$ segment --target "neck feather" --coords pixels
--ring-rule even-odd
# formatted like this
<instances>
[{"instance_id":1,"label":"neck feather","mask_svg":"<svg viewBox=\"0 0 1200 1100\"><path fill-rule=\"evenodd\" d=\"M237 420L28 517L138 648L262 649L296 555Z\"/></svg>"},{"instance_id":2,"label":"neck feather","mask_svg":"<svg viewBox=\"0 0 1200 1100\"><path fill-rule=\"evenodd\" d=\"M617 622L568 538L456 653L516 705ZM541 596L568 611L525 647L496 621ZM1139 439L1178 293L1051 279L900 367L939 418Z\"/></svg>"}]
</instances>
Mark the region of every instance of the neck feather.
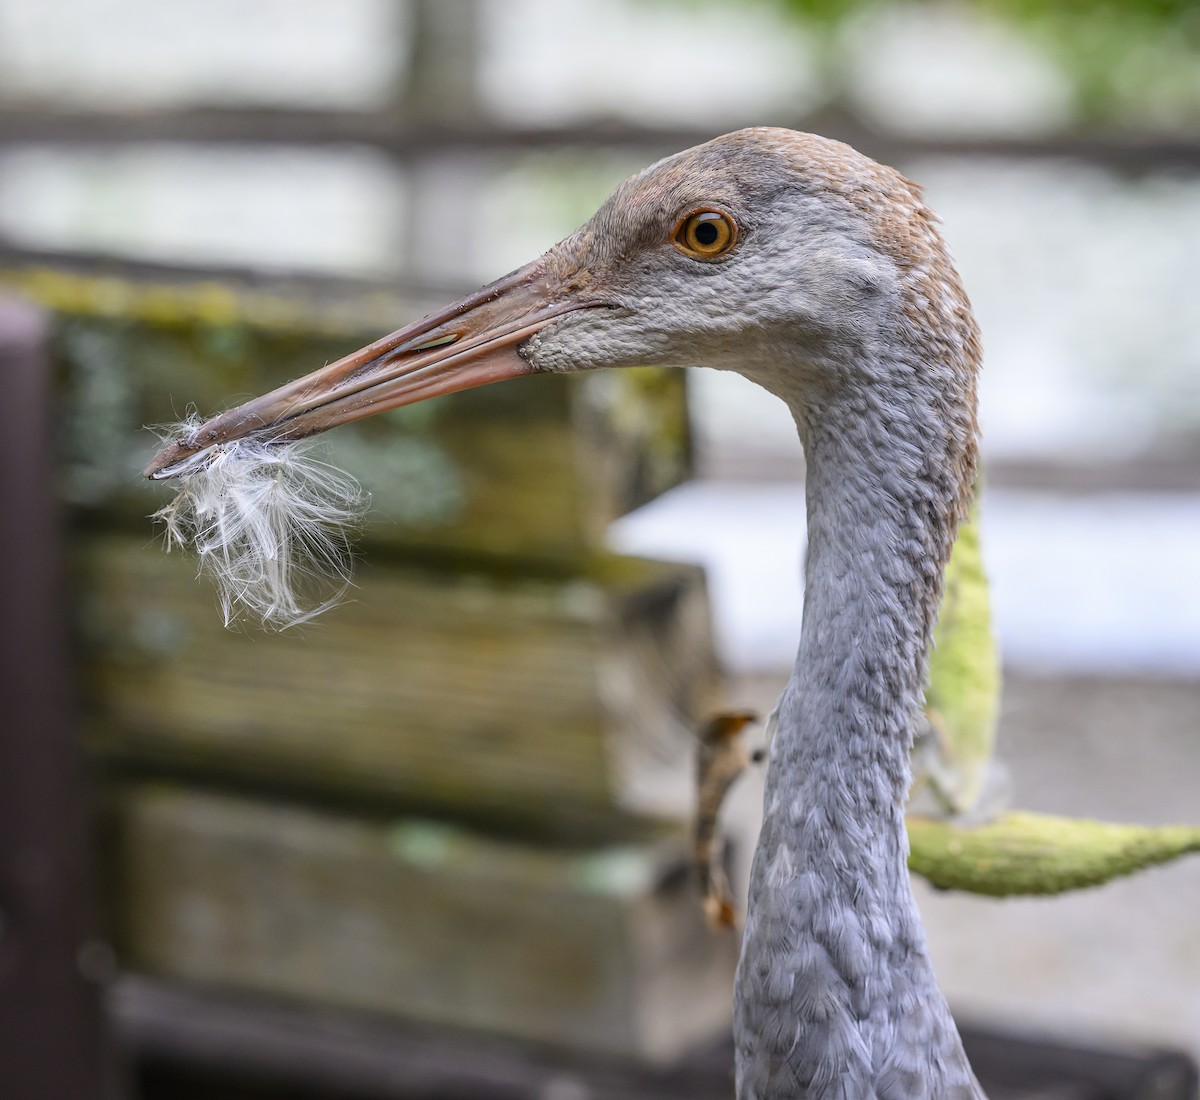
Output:
<instances>
[{"instance_id":1,"label":"neck feather","mask_svg":"<svg viewBox=\"0 0 1200 1100\"><path fill-rule=\"evenodd\" d=\"M743 1100L821 1096L972 1096L973 1079L931 968L907 873L907 838L904 825L913 719L921 702L926 660L944 570L973 471L973 408L955 416L936 375L922 364L880 360L858 365L860 384L819 402L792 403L807 456L808 549L803 627L797 665L781 701L768 774L763 831L755 857L737 1000L738 1051ZM924 1085L883 1089L915 1066Z\"/></svg>"}]
</instances>

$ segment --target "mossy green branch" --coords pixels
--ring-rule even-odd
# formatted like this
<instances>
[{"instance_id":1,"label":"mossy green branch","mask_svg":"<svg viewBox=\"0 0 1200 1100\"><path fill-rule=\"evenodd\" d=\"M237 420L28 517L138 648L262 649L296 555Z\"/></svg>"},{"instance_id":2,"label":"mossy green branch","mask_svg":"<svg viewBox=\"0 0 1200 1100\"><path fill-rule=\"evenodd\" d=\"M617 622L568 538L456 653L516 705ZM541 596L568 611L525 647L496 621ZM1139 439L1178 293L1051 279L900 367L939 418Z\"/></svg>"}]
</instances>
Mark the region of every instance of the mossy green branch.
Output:
<instances>
[{"instance_id":1,"label":"mossy green branch","mask_svg":"<svg viewBox=\"0 0 1200 1100\"><path fill-rule=\"evenodd\" d=\"M955 812L964 813L978 806L994 751L1001 689L1001 672L998 648L992 628L988 580L983 566L977 503L972 508L970 520L960 527L946 574L944 591L930 655L929 682L926 694L927 716L938 740L935 758L927 761L929 776L939 800Z\"/></svg>"},{"instance_id":2,"label":"mossy green branch","mask_svg":"<svg viewBox=\"0 0 1200 1100\"><path fill-rule=\"evenodd\" d=\"M965 827L927 818L909 817L908 827L911 849L908 867L938 887L998 897L1056 894L1093 886L1200 850L1200 826L1149 826L1107 823L1023 812L1011 812L981 826Z\"/></svg>"}]
</instances>

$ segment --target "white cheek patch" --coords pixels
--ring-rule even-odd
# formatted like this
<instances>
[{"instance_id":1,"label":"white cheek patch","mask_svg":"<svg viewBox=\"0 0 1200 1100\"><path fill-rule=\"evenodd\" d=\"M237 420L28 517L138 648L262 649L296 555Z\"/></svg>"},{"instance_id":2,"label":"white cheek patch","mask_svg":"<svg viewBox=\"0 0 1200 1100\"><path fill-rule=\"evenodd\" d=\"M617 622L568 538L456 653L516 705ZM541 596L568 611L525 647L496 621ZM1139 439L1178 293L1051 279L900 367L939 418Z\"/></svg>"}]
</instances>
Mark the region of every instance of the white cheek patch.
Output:
<instances>
[{"instance_id":1,"label":"white cheek patch","mask_svg":"<svg viewBox=\"0 0 1200 1100\"><path fill-rule=\"evenodd\" d=\"M192 546L199 556L200 571L214 579L226 627L247 616L269 629L284 629L307 621L341 601L351 583L351 538L360 526L369 499L351 476L311 456L303 443L269 443L245 439L207 449L181 464L179 494L151 517L164 523L167 549ZM187 422L170 429L170 437L186 436L196 425Z\"/></svg>"}]
</instances>

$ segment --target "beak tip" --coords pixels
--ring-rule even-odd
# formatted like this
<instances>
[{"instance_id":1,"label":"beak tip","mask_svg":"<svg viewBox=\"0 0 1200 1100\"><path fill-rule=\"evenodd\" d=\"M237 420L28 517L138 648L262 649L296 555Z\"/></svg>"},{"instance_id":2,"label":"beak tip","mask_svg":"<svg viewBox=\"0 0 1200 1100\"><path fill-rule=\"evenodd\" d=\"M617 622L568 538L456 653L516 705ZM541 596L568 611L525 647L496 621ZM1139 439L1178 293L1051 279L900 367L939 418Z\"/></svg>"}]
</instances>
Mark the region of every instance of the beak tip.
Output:
<instances>
[{"instance_id":1,"label":"beak tip","mask_svg":"<svg viewBox=\"0 0 1200 1100\"><path fill-rule=\"evenodd\" d=\"M150 480L164 480L176 476L171 468L194 452L194 448L189 447L181 441L176 440L163 447L154 457L142 472L144 477Z\"/></svg>"}]
</instances>

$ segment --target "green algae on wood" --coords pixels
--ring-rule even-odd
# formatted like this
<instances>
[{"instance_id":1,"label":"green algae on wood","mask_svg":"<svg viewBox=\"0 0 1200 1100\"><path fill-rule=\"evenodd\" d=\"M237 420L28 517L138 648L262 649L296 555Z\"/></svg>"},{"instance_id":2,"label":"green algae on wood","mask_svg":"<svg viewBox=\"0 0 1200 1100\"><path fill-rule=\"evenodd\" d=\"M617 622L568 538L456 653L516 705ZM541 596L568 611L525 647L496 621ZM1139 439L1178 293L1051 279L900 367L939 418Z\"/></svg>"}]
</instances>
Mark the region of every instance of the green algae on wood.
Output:
<instances>
[{"instance_id":1,"label":"green algae on wood","mask_svg":"<svg viewBox=\"0 0 1200 1100\"><path fill-rule=\"evenodd\" d=\"M92 534L75 546L79 655L89 744L108 762L219 780L478 821L541 835L611 837L635 833L662 817L682 818L689 810L692 743L687 730L710 708L717 679L703 574L698 567L603 556L557 576L400 565L364 567L348 603L309 628L269 637L223 629L208 585L197 581L191 561L164 553L142 537Z\"/></svg>"},{"instance_id":2,"label":"green algae on wood","mask_svg":"<svg viewBox=\"0 0 1200 1100\"><path fill-rule=\"evenodd\" d=\"M367 328L386 327L401 305L395 294L362 294L337 300L308 292L269 290L197 273L170 279L148 279L119 274L80 273L44 264L10 264L0 268L0 288L20 295L50 311L66 316L187 329L203 326L218 328L246 326L281 334L303 332L333 337L357 334Z\"/></svg>"},{"instance_id":3,"label":"green algae on wood","mask_svg":"<svg viewBox=\"0 0 1200 1100\"><path fill-rule=\"evenodd\" d=\"M570 557L597 547L609 522L689 477L691 456L683 371L644 370L574 378L547 375L429 402L341 429L321 444L329 461L356 476L373 498L363 544ZM0 270L0 285L15 289L52 310L59 391L62 493L68 501L106 524L147 531L146 517L167 501L172 487L147 483L139 474L159 442L144 426L178 421L190 408L209 414L330 362L422 313L423 305L332 283L323 295L310 289L290 296L233 280L196 279L165 282L127 276L89 275L38 267Z\"/></svg>"},{"instance_id":4,"label":"green algae on wood","mask_svg":"<svg viewBox=\"0 0 1200 1100\"><path fill-rule=\"evenodd\" d=\"M685 873L686 839L679 835L631 844L567 848L504 840L424 821L381 820L164 784L119 784L110 797L109 881L117 885L113 917L122 964L174 979L487 1031L513 1037L649 1061L668 1060L728 1029L737 939L711 936Z\"/></svg>"},{"instance_id":5,"label":"green algae on wood","mask_svg":"<svg viewBox=\"0 0 1200 1100\"><path fill-rule=\"evenodd\" d=\"M913 816L908 818L909 868L938 887L997 897L1058 894L1105 883L1115 878L1200 851L1200 826L1151 826L1109 823L1024 812L1010 812L987 824L969 827Z\"/></svg>"}]
</instances>

